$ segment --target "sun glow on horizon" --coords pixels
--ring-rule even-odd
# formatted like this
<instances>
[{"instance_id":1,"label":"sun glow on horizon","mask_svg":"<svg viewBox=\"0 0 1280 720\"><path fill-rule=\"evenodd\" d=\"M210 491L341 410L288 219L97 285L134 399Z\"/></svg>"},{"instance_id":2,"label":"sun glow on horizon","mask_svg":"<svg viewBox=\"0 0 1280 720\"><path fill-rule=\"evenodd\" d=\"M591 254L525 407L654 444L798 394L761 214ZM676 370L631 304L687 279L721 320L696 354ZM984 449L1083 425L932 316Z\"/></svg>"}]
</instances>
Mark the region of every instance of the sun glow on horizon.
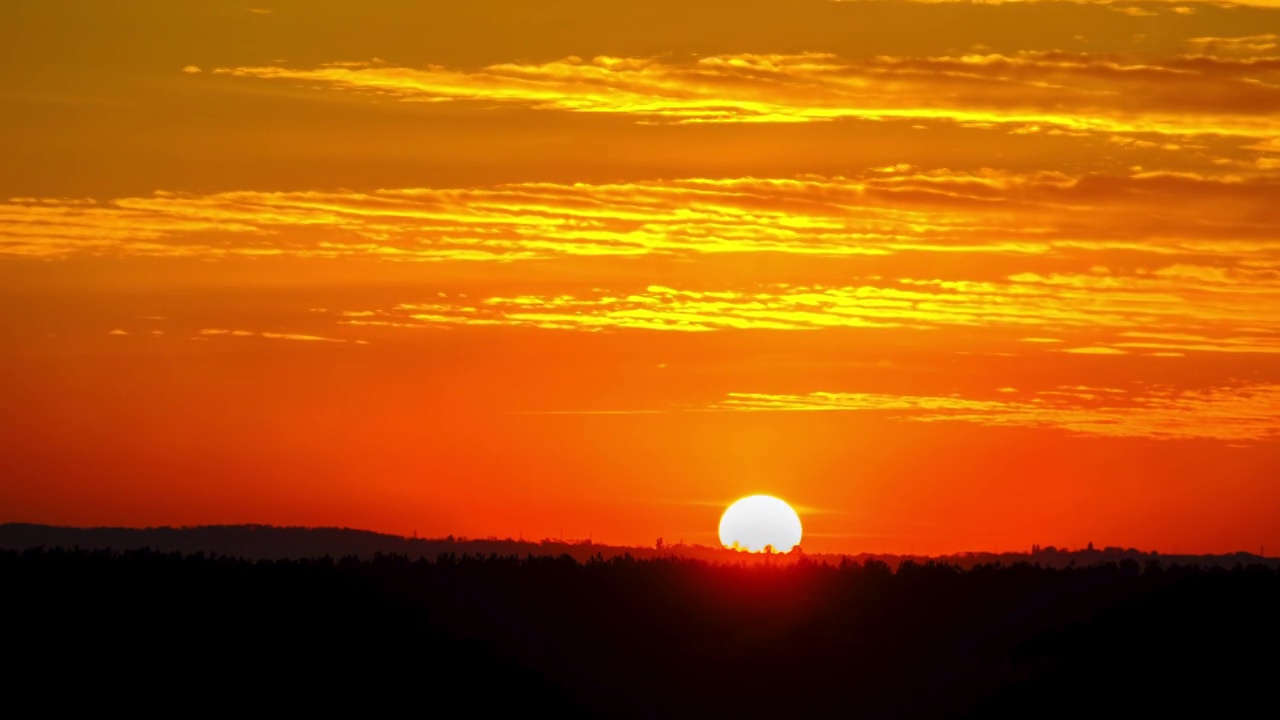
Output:
<instances>
[{"instance_id":1,"label":"sun glow on horizon","mask_svg":"<svg viewBox=\"0 0 1280 720\"><path fill-rule=\"evenodd\" d=\"M731 549L753 552L787 552L799 545L802 537L802 526L798 515L793 508L784 501L775 497L764 495L755 495L740 499L727 508L721 518L719 526L719 538L724 546Z\"/></svg>"}]
</instances>

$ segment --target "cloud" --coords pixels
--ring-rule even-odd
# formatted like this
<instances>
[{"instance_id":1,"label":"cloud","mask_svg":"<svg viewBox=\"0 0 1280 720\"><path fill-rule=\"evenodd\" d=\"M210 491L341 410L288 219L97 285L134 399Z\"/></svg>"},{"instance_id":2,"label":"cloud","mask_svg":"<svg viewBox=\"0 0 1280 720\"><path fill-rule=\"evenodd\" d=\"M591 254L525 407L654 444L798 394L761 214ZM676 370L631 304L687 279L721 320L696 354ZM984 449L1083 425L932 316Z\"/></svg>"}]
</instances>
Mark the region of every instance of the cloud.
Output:
<instances>
[{"instance_id":1,"label":"cloud","mask_svg":"<svg viewBox=\"0 0 1280 720\"><path fill-rule=\"evenodd\" d=\"M1280 53L1280 35L1269 33L1250 36L1220 37L1211 36L1191 38L1185 42L1191 53L1200 56L1254 57L1259 56L1264 60L1274 60Z\"/></svg>"},{"instance_id":2,"label":"cloud","mask_svg":"<svg viewBox=\"0 0 1280 720\"><path fill-rule=\"evenodd\" d=\"M198 74L203 72L201 67L194 65L187 65L182 68L182 72L189 74Z\"/></svg>"},{"instance_id":3,"label":"cloud","mask_svg":"<svg viewBox=\"0 0 1280 720\"><path fill-rule=\"evenodd\" d=\"M1127 6L1109 5L1108 10L1133 17L1153 17L1161 14L1153 10L1146 9L1140 6Z\"/></svg>"},{"instance_id":4,"label":"cloud","mask_svg":"<svg viewBox=\"0 0 1280 720\"><path fill-rule=\"evenodd\" d=\"M1180 3L1171 10L1177 14L1194 14L1196 5L1204 5L1225 8L1248 8L1271 9L1280 8L1280 0L1193 0L1189 4L1184 0L1146 0L1142 4L1151 7L1159 7L1174 3ZM1118 2L1128 2L1132 0L907 0L924 4L1018 5L1023 4L1054 4L1099 5L1108 6ZM833 2L865 2L868 0L829 0Z\"/></svg>"},{"instance_id":5,"label":"cloud","mask_svg":"<svg viewBox=\"0 0 1280 720\"><path fill-rule=\"evenodd\" d=\"M844 118L944 120L973 125L1040 125L1073 131L1274 137L1273 115L1280 109L1280 59L1212 55L1219 44L1199 43L1194 56L1150 57L1056 51L974 54L934 57L893 57L847 58L824 53L719 55L686 59L623 57L568 58L543 64L505 63L469 70L432 66L413 68L374 62L342 62L307 68L269 66L217 68L214 73L225 76L309 83L317 87L369 93L413 102L473 101L510 103L538 109L585 113L621 113L643 120L682 123L725 122L818 122Z\"/></svg>"},{"instance_id":6,"label":"cloud","mask_svg":"<svg viewBox=\"0 0 1280 720\"><path fill-rule=\"evenodd\" d=\"M1183 390L1155 389L1131 392L1109 388L1066 387L1033 393L1014 400L1007 392L1001 398L941 397L867 393L817 392L801 395L749 393L732 393L709 409L725 411L760 412L879 412L907 422L965 422L998 427L1058 428L1076 435L1174 440L1207 439L1231 442L1263 441L1280 438L1280 416L1274 410L1280 406L1280 385L1256 384Z\"/></svg>"},{"instance_id":7,"label":"cloud","mask_svg":"<svg viewBox=\"0 0 1280 720\"><path fill-rule=\"evenodd\" d=\"M199 338L217 337L260 338L309 342L336 343L369 344L363 340L351 340L296 333L285 333L266 331L253 331L213 328L215 329L201 329L198 333Z\"/></svg>"},{"instance_id":8,"label":"cloud","mask_svg":"<svg viewBox=\"0 0 1280 720\"><path fill-rule=\"evenodd\" d=\"M1081 347L1067 348L1060 351L1071 354L1094 355L1127 355L1127 351L1115 347L1103 346L1089 346L1085 347Z\"/></svg>"},{"instance_id":9,"label":"cloud","mask_svg":"<svg viewBox=\"0 0 1280 720\"><path fill-rule=\"evenodd\" d=\"M213 258L239 256L364 257L398 261L506 261L568 257L768 253L836 257L883 256L911 252L1039 256L1120 251L1162 256L1273 257L1280 248L1280 176L1182 173L1082 174L1031 172L923 170L900 164L851 177L698 178L607 184L520 183L477 188L404 188L367 191L235 191L207 194L165 192L110 200L17 198L0 204L0 254L48 258L94 255L156 256Z\"/></svg>"},{"instance_id":10,"label":"cloud","mask_svg":"<svg viewBox=\"0 0 1280 720\"><path fill-rule=\"evenodd\" d=\"M341 310L338 321L348 325L417 328L504 326L579 331L636 330L703 332L739 330L798 331L889 328L920 331L947 329L1039 333L1018 338L1025 352L1041 346L1047 351L1086 355L1166 354L1175 352L1280 353L1280 279L1275 270L1175 265L1127 276L1105 273L1039 275L1024 272L999 280L876 280L857 285L836 286L784 284L713 290L687 290L654 285L641 290L580 294L497 296L478 299L450 296L383 309ZM1048 333L1076 339L1066 346Z\"/></svg>"}]
</instances>

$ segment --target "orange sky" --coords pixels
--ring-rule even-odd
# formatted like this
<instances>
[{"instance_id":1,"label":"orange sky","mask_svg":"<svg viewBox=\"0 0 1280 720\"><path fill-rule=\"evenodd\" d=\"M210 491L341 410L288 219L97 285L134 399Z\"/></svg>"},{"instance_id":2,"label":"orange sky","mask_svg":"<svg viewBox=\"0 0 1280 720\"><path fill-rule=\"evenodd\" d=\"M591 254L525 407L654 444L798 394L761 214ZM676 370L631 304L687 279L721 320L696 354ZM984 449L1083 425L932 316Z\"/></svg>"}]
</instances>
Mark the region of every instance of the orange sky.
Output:
<instances>
[{"instance_id":1,"label":"orange sky","mask_svg":"<svg viewBox=\"0 0 1280 720\"><path fill-rule=\"evenodd\" d=\"M801 508L807 551L951 552L1089 543L1181 552L1280 549L1280 127L1280 2L838 2L831 0L284 1L75 3L52 0L0 7L0 434L0 520L86 525L258 523L353 526L403 534L588 538L607 543L714 542L719 512L737 496L770 492Z\"/></svg>"}]
</instances>

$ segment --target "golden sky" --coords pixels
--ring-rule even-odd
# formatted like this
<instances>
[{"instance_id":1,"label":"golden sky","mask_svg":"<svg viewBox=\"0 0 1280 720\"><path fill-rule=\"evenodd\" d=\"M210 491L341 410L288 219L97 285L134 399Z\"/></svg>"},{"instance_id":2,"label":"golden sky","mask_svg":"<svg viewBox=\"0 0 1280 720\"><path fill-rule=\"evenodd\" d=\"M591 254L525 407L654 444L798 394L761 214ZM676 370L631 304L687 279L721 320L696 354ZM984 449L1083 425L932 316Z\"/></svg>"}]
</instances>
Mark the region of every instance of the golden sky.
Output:
<instances>
[{"instance_id":1,"label":"golden sky","mask_svg":"<svg viewBox=\"0 0 1280 720\"><path fill-rule=\"evenodd\" d=\"M609 543L714 542L718 513L737 496L774 493L802 509L806 550L932 552L1095 544L1207 553L1280 546L1280 218L1280 2L944 2L797 0L440 0L83 3L51 0L0 7L0 226L1 520L124 526L242 522L352 526L405 534L590 538Z\"/></svg>"}]
</instances>

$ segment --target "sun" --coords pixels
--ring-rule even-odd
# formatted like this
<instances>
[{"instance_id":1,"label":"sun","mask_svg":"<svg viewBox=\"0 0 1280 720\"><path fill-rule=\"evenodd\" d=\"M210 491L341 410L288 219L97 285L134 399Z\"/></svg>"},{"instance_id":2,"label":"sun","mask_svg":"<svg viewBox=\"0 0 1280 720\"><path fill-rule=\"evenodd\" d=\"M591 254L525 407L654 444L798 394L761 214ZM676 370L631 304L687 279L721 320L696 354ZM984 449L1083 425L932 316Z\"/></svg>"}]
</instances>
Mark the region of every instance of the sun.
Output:
<instances>
[{"instance_id":1,"label":"sun","mask_svg":"<svg viewBox=\"0 0 1280 720\"><path fill-rule=\"evenodd\" d=\"M799 544L802 536L802 528L799 516L792 507L782 500L775 497L764 495L755 495L740 499L727 508L721 518L719 526L719 536L723 545L728 548L753 552L764 552L768 548L775 552L787 552Z\"/></svg>"}]
</instances>

